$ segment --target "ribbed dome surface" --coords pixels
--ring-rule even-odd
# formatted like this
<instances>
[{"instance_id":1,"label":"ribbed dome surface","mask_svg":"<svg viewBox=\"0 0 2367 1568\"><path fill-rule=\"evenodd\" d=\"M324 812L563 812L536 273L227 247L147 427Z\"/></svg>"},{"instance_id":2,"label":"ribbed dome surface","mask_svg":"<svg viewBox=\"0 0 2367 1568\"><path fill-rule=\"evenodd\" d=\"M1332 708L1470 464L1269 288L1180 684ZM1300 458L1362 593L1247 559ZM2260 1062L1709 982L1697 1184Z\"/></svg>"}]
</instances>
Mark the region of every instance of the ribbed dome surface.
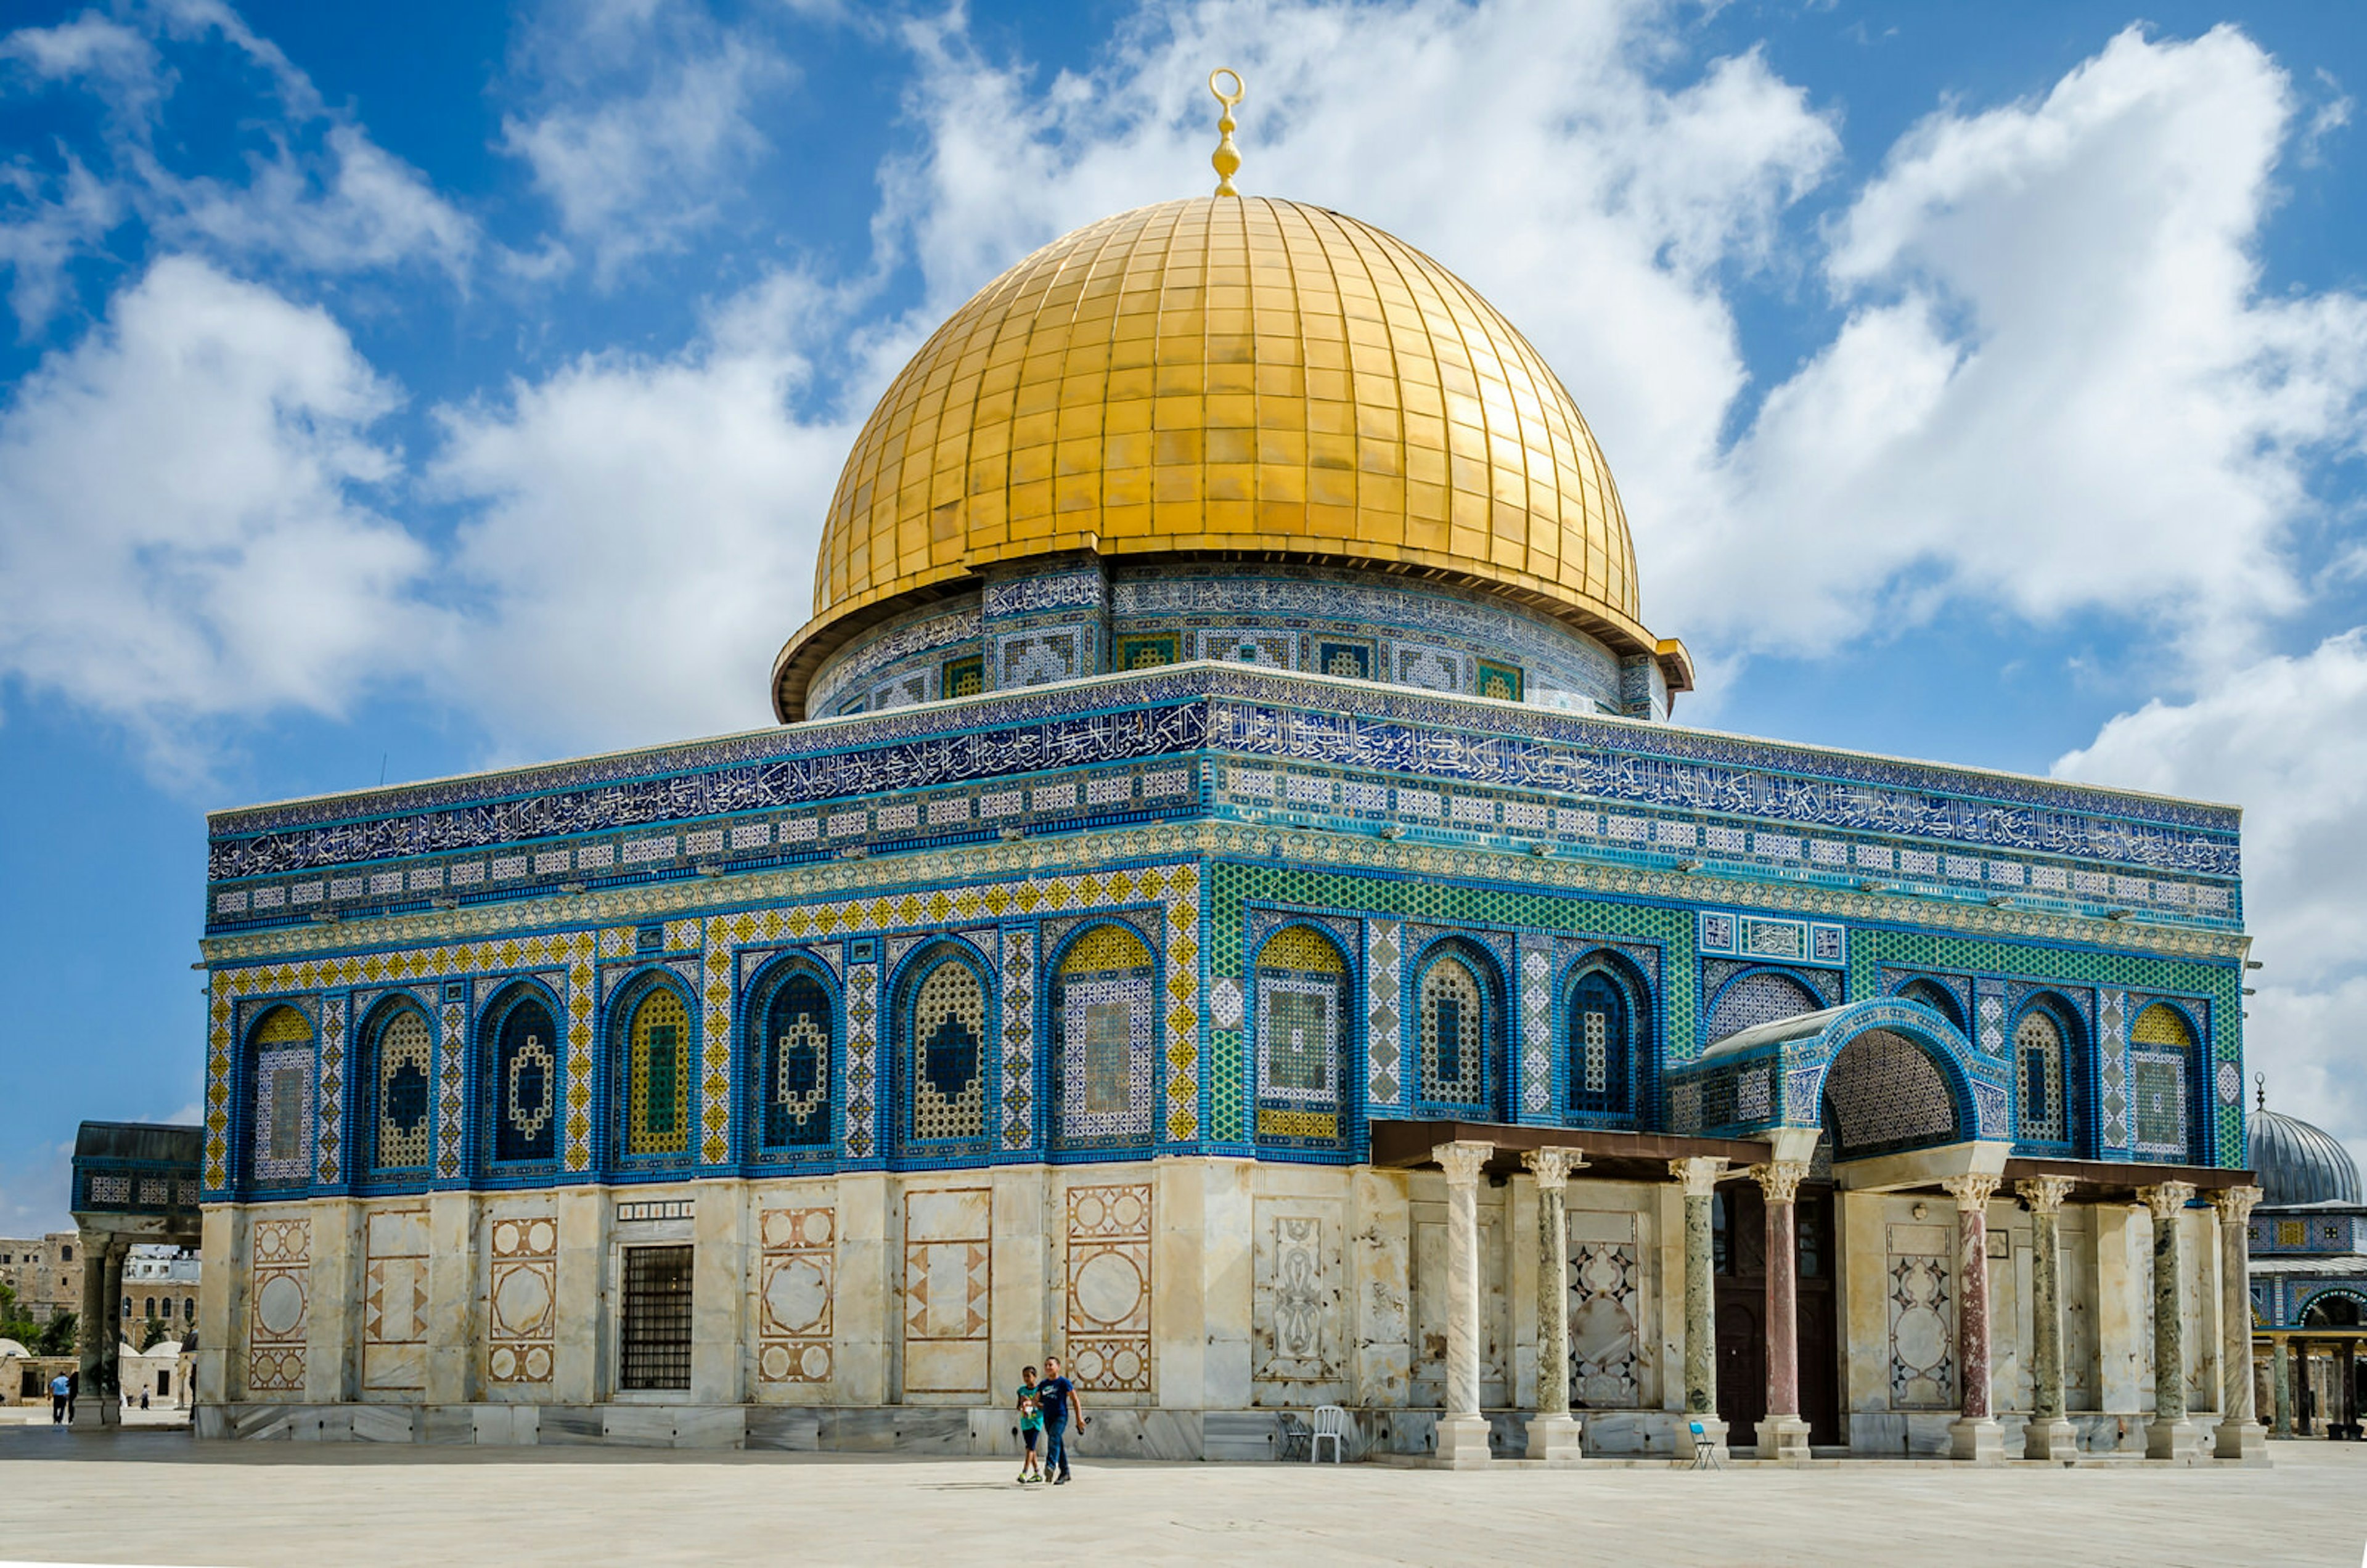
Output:
<instances>
[{"instance_id":1,"label":"ribbed dome surface","mask_svg":"<svg viewBox=\"0 0 2367 1568\"><path fill-rule=\"evenodd\" d=\"M1607 466L1577 406L1540 355L1500 313L1440 264L1385 232L1319 207L1262 197L1202 197L1134 209L1069 234L1025 259L983 288L940 328L889 387L855 444L826 520L815 575L814 615L776 666L784 715L802 705L804 672L866 620L967 580L984 566L1082 549L1108 556L1208 554L1384 563L1494 588L1558 614L1625 653L1656 648L1640 624L1631 535Z\"/></svg>"},{"instance_id":2,"label":"ribbed dome surface","mask_svg":"<svg viewBox=\"0 0 2367 1568\"><path fill-rule=\"evenodd\" d=\"M2248 1163L2253 1168L2268 1205L2283 1205L2334 1201L2361 1203L2361 1183L2357 1166L2347 1149L2330 1134L2311 1123L2262 1108L2254 1110L2249 1120Z\"/></svg>"}]
</instances>

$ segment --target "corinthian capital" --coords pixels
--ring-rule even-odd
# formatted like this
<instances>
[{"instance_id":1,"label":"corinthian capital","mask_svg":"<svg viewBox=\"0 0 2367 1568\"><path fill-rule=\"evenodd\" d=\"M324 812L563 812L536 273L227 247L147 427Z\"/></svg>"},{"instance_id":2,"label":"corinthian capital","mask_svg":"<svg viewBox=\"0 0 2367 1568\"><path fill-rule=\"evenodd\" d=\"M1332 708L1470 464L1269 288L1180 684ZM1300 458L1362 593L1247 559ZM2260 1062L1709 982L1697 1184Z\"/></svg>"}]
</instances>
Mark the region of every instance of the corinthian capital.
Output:
<instances>
[{"instance_id":1,"label":"corinthian capital","mask_svg":"<svg viewBox=\"0 0 2367 1568\"><path fill-rule=\"evenodd\" d=\"M2194 1198L2196 1190L2192 1184L2180 1181L2169 1181L2138 1189L2138 1196L2147 1205L2156 1220L2174 1219Z\"/></svg>"},{"instance_id":2,"label":"corinthian capital","mask_svg":"<svg viewBox=\"0 0 2367 1568\"><path fill-rule=\"evenodd\" d=\"M1546 1147L1523 1152L1523 1164L1532 1172L1540 1190L1559 1190L1565 1187L1569 1175L1587 1165L1580 1149L1567 1147Z\"/></svg>"},{"instance_id":3,"label":"corinthian capital","mask_svg":"<svg viewBox=\"0 0 2367 1568\"><path fill-rule=\"evenodd\" d=\"M1719 1177L1726 1173L1730 1162L1724 1156L1692 1156L1670 1161L1670 1175L1682 1183L1684 1197L1710 1196Z\"/></svg>"},{"instance_id":4,"label":"corinthian capital","mask_svg":"<svg viewBox=\"0 0 2367 1568\"><path fill-rule=\"evenodd\" d=\"M2247 1225L2251 1210L2264 1198L2264 1190L2259 1187L2248 1185L2221 1190L2212 1194L2211 1201L2224 1224L2238 1226Z\"/></svg>"},{"instance_id":5,"label":"corinthian capital","mask_svg":"<svg viewBox=\"0 0 2367 1568\"><path fill-rule=\"evenodd\" d=\"M1444 1169L1450 1186L1475 1186L1484 1166L1494 1151L1494 1145L1484 1141L1466 1140L1439 1145L1433 1147L1433 1157Z\"/></svg>"},{"instance_id":6,"label":"corinthian capital","mask_svg":"<svg viewBox=\"0 0 2367 1568\"><path fill-rule=\"evenodd\" d=\"M1810 1168L1806 1161L1784 1160L1753 1164L1746 1171L1761 1187L1766 1201L1770 1203L1791 1203L1796 1201L1797 1189Z\"/></svg>"},{"instance_id":7,"label":"corinthian capital","mask_svg":"<svg viewBox=\"0 0 2367 1568\"><path fill-rule=\"evenodd\" d=\"M2076 1185L2075 1179L2058 1175L2048 1175L2023 1179L2017 1183L2016 1190L2034 1213L2053 1213L2057 1212Z\"/></svg>"},{"instance_id":8,"label":"corinthian capital","mask_svg":"<svg viewBox=\"0 0 2367 1568\"><path fill-rule=\"evenodd\" d=\"M1954 1198L1959 1213L1983 1213L2000 1181L2000 1176L1995 1173L1969 1172L1943 1179L1940 1184Z\"/></svg>"}]
</instances>

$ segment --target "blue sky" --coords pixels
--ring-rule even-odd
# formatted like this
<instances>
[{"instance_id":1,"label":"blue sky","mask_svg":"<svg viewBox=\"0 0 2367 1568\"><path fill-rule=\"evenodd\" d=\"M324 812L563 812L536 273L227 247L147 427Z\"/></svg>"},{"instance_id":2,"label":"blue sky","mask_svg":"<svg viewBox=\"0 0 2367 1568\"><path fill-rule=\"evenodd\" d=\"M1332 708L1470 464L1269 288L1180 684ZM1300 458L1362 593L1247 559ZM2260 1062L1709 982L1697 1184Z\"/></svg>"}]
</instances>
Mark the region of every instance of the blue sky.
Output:
<instances>
[{"instance_id":1,"label":"blue sky","mask_svg":"<svg viewBox=\"0 0 2367 1568\"><path fill-rule=\"evenodd\" d=\"M1211 65L1242 70L1242 184L1376 221L1457 269L1533 336L1595 425L1635 524L1648 624L1690 641L1704 674L1685 722L2234 800L2247 807L2248 898L2261 960L2248 1043L2276 1101L2367 1147L2359 1022L2367 1008L2367 596L2360 452L2367 429L2367 159L2351 97L2367 76L2367 21L2352 7L1529 0L1219 0L945 7L792 0L378 6L18 3L0 45L0 920L17 986L0 1022L0 1233L64 1223L64 1149L83 1116L196 1117L202 1032L197 956L206 808L763 724L768 657L807 613L811 553L839 462L870 400L937 320L1027 249L1106 212L1206 188Z\"/></svg>"}]
</instances>

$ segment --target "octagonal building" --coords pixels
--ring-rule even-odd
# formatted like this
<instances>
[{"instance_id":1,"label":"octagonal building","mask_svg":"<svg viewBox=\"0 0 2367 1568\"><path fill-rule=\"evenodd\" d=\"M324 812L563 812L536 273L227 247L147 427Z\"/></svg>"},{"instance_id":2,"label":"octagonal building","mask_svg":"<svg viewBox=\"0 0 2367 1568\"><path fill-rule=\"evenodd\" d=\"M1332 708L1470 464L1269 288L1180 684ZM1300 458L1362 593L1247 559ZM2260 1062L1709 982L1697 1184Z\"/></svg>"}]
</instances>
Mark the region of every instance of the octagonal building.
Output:
<instances>
[{"instance_id":1,"label":"octagonal building","mask_svg":"<svg viewBox=\"0 0 2367 1568\"><path fill-rule=\"evenodd\" d=\"M219 813L210 818L201 1428L259 1437L1009 1451L1020 1369L1060 1354L1096 1418L1079 1454L1260 1460L1294 1453L1317 1406L1348 1410L1351 1448L1454 1463L1692 1452L1698 1438L1760 1453L2254 1456L2245 1278L2238 814L2230 807L1683 728L1671 709L1693 678L1683 645L1648 630L1627 518L1603 454L1563 384L1517 329L1429 255L1351 218L1297 202L1226 196L1140 208L1061 238L993 281L929 339L859 434L822 529L813 609L769 671L776 727L708 740Z\"/></svg>"}]
</instances>

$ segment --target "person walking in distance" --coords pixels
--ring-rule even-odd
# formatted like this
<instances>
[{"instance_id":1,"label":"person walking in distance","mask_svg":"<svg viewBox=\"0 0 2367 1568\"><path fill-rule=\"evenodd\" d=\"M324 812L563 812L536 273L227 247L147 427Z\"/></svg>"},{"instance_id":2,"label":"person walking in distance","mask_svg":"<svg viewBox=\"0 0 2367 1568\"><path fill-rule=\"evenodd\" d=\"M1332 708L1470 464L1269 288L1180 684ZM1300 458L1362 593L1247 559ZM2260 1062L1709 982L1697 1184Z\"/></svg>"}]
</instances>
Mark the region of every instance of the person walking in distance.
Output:
<instances>
[{"instance_id":1,"label":"person walking in distance","mask_svg":"<svg viewBox=\"0 0 2367 1568\"><path fill-rule=\"evenodd\" d=\"M50 1391L52 1401L52 1425L62 1425L66 1421L69 1404L70 1380L66 1374L60 1373L51 1381Z\"/></svg>"},{"instance_id":2,"label":"person walking in distance","mask_svg":"<svg viewBox=\"0 0 2367 1568\"><path fill-rule=\"evenodd\" d=\"M1066 1444L1067 1427L1073 1414L1080 1430L1090 1423L1083 1411L1081 1392L1063 1373L1059 1357L1046 1357L1044 1380L1036 1385L1036 1397L1043 1417L1047 1436L1046 1468L1054 1472L1052 1484L1065 1484L1071 1479Z\"/></svg>"}]
</instances>

